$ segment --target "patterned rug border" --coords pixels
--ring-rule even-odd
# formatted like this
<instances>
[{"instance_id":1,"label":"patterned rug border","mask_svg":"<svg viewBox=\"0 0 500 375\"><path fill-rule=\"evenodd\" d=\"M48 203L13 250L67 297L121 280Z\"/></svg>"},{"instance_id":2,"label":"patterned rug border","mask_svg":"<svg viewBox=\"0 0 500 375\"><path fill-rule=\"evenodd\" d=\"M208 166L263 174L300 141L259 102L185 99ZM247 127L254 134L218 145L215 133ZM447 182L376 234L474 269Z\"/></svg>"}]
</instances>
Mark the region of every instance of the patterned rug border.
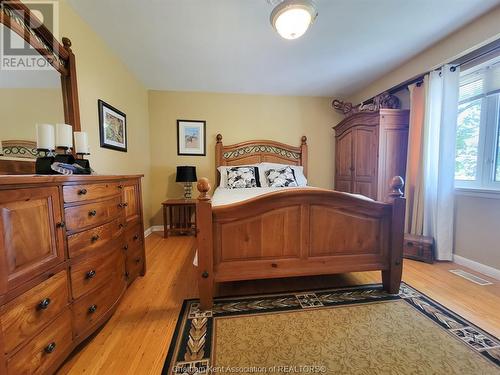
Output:
<instances>
[{"instance_id":1,"label":"patterned rug border","mask_svg":"<svg viewBox=\"0 0 500 375\"><path fill-rule=\"evenodd\" d=\"M290 292L272 292L246 296L227 296L214 299L214 309L204 312L200 311L198 299L185 299L180 311L161 375L181 373L206 373L210 365L213 323L213 319L219 317L240 316L249 314L274 313L318 308L388 301L393 300L403 300L419 312L431 320L450 335L460 341L478 354L500 367L500 340L493 335L454 312L407 283L402 282L399 294L393 295L386 293L382 288L382 284L371 284L334 288L328 288ZM178 368L178 372L168 370L174 365Z\"/></svg>"}]
</instances>

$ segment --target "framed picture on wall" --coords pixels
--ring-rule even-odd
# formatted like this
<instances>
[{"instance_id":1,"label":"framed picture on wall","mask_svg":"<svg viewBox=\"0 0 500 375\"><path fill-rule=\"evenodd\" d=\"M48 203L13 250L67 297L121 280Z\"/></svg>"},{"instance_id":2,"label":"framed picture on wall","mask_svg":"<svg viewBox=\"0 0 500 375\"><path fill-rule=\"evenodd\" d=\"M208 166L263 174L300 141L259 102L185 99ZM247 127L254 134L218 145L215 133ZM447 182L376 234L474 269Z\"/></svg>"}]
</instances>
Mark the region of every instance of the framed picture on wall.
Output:
<instances>
[{"instance_id":1,"label":"framed picture on wall","mask_svg":"<svg viewBox=\"0 0 500 375\"><path fill-rule=\"evenodd\" d=\"M127 132L126 115L122 112L100 99L98 101L99 120L100 142L101 147L120 151L127 152Z\"/></svg>"},{"instance_id":2,"label":"framed picture on wall","mask_svg":"<svg viewBox=\"0 0 500 375\"><path fill-rule=\"evenodd\" d=\"M199 156L206 156L206 121L188 120L177 120L177 147L178 155Z\"/></svg>"}]
</instances>

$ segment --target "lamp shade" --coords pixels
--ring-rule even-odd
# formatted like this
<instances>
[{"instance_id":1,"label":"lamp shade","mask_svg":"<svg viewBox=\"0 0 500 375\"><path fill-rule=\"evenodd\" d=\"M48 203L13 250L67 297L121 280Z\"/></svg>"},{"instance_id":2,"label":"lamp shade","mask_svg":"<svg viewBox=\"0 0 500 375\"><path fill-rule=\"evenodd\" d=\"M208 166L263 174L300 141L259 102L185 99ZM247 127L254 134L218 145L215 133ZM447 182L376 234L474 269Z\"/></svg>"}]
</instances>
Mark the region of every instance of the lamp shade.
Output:
<instances>
[{"instance_id":1,"label":"lamp shade","mask_svg":"<svg viewBox=\"0 0 500 375\"><path fill-rule=\"evenodd\" d=\"M177 182L196 182L197 180L196 171L196 167L192 166L177 166L176 181Z\"/></svg>"}]
</instances>

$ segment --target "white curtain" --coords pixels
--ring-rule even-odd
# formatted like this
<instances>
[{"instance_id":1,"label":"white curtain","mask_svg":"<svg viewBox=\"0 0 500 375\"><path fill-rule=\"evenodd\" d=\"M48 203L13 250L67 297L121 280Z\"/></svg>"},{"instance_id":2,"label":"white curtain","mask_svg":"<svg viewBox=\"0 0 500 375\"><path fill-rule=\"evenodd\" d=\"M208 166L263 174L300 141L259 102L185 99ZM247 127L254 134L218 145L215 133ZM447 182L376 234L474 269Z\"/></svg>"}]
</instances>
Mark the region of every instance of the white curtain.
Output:
<instances>
[{"instance_id":1,"label":"white curtain","mask_svg":"<svg viewBox=\"0 0 500 375\"><path fill-rule=\"evenodd\" d=\"M455 147L459 85L459 68L453 69L446 64L440 71L431 72L426 78L425 107L423 145L423 177L424 195L423 234L435 238L436 258L440 260L452 260L454 235L454 183L455 161Z\"/></svg>"}]
</instances>

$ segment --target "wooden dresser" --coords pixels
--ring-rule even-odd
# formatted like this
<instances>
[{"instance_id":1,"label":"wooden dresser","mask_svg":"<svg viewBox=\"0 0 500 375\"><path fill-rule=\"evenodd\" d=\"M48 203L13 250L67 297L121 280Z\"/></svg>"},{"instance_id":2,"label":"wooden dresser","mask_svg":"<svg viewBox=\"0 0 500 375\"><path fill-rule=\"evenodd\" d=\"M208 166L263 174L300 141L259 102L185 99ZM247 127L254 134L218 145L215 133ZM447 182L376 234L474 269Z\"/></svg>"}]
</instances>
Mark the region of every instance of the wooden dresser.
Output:
<instances>
[{"instance_id":1,"label":"wooden dresser","mask_svg":"<svg viewBox=\"0 0 500 375\"><path fill-rule=\"evenodd\" d=\"M0 374L51 374L58 368L73 349L106 321L112 315L127 287L137 276L145 274L144 234L141 193L141 176L0 176L0 347L2 355L0 362Z\"/></svg>"},{"instance_id":2,"label":"wooden dresser","mask_svg":"<svg viewBox=\"0 0 500 375\"><path fill-rule=\"evenodd\" d=\"M350 115L334 127L336 140L335 149L335 190L353 193L361 194L376 200L382 201L388 196L390 183L394 176L405 176L407 152L409 120L409 110L381 109L375 112L361 112Z\"/></svg>"}]
</instances>

